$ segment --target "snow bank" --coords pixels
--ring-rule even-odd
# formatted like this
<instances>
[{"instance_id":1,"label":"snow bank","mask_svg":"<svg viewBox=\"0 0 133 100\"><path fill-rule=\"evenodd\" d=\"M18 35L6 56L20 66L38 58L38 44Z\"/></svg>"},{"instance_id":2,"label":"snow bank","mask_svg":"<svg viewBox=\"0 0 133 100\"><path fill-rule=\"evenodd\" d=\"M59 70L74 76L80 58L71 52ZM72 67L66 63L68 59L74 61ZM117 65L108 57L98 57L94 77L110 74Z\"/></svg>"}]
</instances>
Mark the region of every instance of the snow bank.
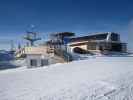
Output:
<instances>
[{"instance_id":1,"label":"snow bank","mask_svg":"<svg viewBox=\"0 0 133 100\"><path fill-rule=\"evenodd\" d=\"M47 67L32 69L26 69L22 71L18 70L14 71L6 71L8 72L2 71L0 73L0 100L125 100L125 99L129 100L133 100L133 57L97 57L87 60L77 61L67 64L60 64Z\"/></svg>"}]
</instances>

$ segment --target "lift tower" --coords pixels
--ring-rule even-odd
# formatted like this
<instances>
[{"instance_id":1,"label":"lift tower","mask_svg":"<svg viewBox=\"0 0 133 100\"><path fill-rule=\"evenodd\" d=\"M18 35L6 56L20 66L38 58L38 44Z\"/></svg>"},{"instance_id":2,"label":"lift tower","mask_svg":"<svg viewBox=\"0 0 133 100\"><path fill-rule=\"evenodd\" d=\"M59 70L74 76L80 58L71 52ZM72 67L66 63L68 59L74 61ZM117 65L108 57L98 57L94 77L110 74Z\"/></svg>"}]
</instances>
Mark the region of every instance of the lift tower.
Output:
<instances>
[{"instance_id":1,"label":"lift tower","mask_svg":"<svg viewBox=\"0 0 133 100\"><path fill-rule=\"evenodd\" d=\"M38 33L33 31L33 27L32 26L32 31L28 31L26 32L26 36L24 36L24 39L29 41L30 45L30 46L34 46L34 42L39 41L37 40L41 40L41 38L37 37Z\"/></svg>"}]
</instances>

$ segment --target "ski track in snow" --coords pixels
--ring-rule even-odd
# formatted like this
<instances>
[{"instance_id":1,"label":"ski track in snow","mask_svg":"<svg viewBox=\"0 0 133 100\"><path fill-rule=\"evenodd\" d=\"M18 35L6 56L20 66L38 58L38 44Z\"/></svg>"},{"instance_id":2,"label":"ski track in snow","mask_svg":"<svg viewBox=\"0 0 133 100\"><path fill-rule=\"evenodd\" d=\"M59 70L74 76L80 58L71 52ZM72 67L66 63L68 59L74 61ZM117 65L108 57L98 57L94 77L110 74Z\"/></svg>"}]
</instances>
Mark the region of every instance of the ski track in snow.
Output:
<instances>
[{"instance_id":1,"label":"ski track in snow","mask_svg":"<svg viewBox=\"0 0 133 100\"><path fill-rule=\"evenodd\" d=\"M87 60L77 61L67 64L52 65L48 67L39 68L31 69L21 69L21 68L2 71L0 71L0 100L133 100L133 57L95 57L97 58L92 58Z\"/></svg>"}]
</instances>

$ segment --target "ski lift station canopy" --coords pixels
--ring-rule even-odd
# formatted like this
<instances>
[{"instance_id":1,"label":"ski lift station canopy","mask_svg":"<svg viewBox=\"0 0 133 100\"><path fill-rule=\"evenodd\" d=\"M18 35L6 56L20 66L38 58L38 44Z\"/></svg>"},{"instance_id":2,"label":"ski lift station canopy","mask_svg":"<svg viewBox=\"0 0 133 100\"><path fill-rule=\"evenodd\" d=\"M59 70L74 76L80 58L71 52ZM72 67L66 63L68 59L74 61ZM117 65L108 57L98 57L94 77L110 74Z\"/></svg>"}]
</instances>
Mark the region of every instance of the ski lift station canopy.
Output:
<instances>
[{"instance_id":1,"label":"ski lift station canopy","mask_svg":"<svg viewBox=\"0 0 133 100\"><path fill-rule=\"evenodd\" d=\"M60 33L55 33L51 34L51 36L58 37L58 36L61 37L68 37L75 36L75 33L71 32L58 32Z\"/></svg>"}]
</instances>

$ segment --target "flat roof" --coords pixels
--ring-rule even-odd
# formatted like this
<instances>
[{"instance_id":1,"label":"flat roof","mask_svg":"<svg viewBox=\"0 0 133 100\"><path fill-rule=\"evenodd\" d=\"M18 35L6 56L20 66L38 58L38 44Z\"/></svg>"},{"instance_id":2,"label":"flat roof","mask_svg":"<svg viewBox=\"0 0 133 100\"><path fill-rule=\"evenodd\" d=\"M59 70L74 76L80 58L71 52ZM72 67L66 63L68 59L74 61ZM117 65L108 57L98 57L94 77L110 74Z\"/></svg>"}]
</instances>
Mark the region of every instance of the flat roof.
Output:
<instances>
[{"instance_id":1,"label":"flat roof","mask_svg":"<svg viewBox=\"0 0 133 100\"><path fill-rule=\"evenodd\" d=\"M60 33L56 33L50 34L53 36L75 36L75 33L71 32L58 32Z\"/></svg>"}]
</instances>

